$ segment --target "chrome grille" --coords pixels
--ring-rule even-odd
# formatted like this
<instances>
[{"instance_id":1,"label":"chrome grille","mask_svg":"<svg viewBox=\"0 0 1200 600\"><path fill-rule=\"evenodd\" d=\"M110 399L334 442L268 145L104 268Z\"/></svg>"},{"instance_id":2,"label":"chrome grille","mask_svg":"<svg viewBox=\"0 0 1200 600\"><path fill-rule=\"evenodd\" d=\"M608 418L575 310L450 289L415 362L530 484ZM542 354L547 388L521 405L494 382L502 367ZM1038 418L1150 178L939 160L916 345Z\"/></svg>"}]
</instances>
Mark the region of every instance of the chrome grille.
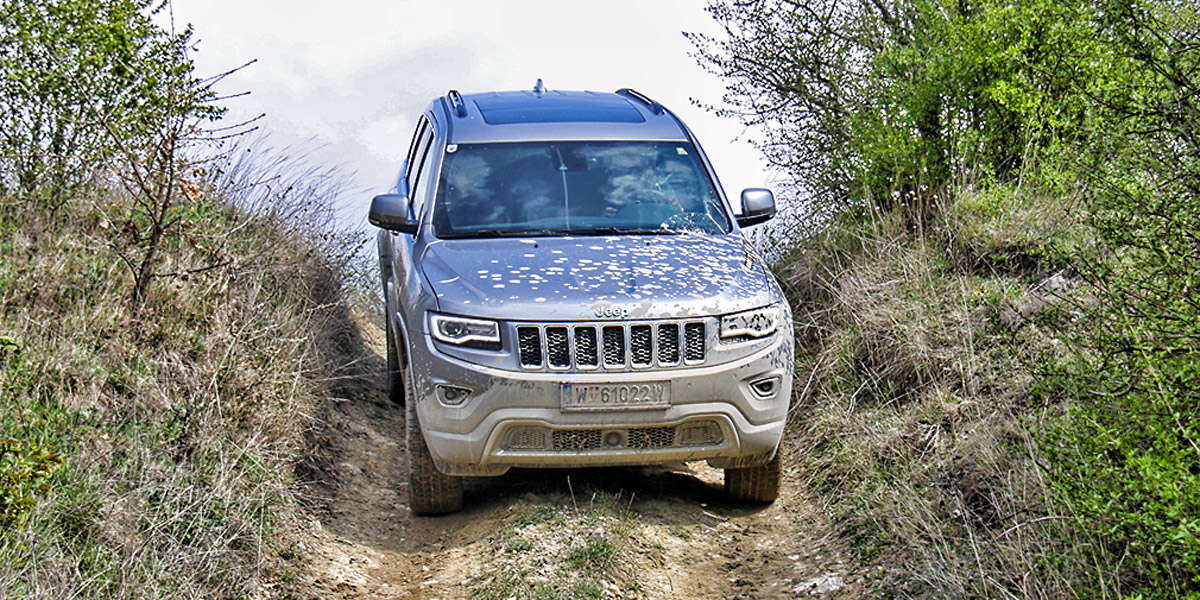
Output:
<instances>
[{"instance_id":1,"label":"chrome grille","mask_svg":"<svg viewBox=\"0 0 1200 600\"><path fill-rule=\"evenodd\" d=\"M542 349L538 327L518 327L518 338L520 361L522 366L527 367L540 367L542 363Z\"/></svg>"},{"instance_id":2,"label":"chrome grille","mask_svg":"<svg viewBox=\"0 0 1200 600\"><path fill-rule=\"evenodd\" d=\"M705 356L705 329L703 323L689 323L685 325L685 360L688 362L699 362L704 360Z\"/></svg>"},{"instance_id":3,"label":"chrome grille","mask_svg":"<svg viewBox=\"0 0 1200 600\"><path fill-rule=\"evenodd\" d=\"M532 325L517 326L518 356L520 367L527 369L549 368L557 370L575 369L579 370L665 367L702 364L707 358L706 323L698 321L660 323L636 322L629 324Z\"/></svg>"},{"instance_id":4,"label":"chrome grille","mask_svg":"<svg viewBox=\"0 0 1200 600\"><path fill-rule=\"evenodd\" d=\"M597 334L595 327L583 326L575 328L575 356L577 365L585 368L598 366Z\"/></svg>"},{"instance_id":5,"label":"chrome grille","mask_svg":"<svg viewBox=\"0 0 1200 600\"><path fill-rule=\"evenodd\" d=\"M652 361L653 352L652 343L652 327L649 325L635 325L630 327L630 347L631 361L634 366L649 366Z\"/></svg>"},{"instance_id":6,"label":"chrome grille","mask_svg":"<svg viewBox=\"0 0 1200 600\"><path fill-rule=\"evenodd\" d=\"M660 363L665 364L675 364L679 362L679 326L676 324L661 324L658 330L658 354Z\"/></svg>"},{"instance_id":7,"label":"chrome grille","mask_svg":"<svg viewBox=\"0 0 1200 600\"><path fill-rule=\"evenodd\" d=\"M553 367L562 368L569 367L571 363L567 330L565 327L549 327L545 329L548 362Z\"/></svg>"},{"instance_id":8,"label":"chrome grille","mask_svg":"<svg viewBox=\"0 0 1200 600\"><path fill-rule=\"evenodd\" d=\"M605 366L612 367L616 367L623 366L625 361L624 328L620 326L609 326L603 328L604 358Z\"/></svg>"}]
</instances>

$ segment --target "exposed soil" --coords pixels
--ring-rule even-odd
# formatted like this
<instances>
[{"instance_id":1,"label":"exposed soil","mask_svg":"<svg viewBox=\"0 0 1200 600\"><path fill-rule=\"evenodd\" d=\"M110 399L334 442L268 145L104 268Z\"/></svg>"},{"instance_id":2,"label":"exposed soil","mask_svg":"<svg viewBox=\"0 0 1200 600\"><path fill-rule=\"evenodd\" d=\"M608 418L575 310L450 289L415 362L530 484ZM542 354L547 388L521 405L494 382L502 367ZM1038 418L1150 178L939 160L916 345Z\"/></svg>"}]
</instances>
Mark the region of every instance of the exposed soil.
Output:
<instances>
[{"instance_id":1,"label":"exposed soil","mask_svg":"<svg viewBox=\"0 0 1200 600\"><path fill-rule=\"evenodd\" d=\"M595 526L598 534L605 522L582 524L556 519L522 530L524 553L513 554L505 545L505 535L522 526L521 515L559 511L568 518L588 515L587 506L601 497L618 502L622 521L621 551L613 565L594 577L593 597L630 598L748 599L810 597L857 598L863 595L846 548L833 534L827 519L808 497L793 469L785 468L785 484L780 498L770 506L743 507L725 500L721 490L722 472L699 462L668 469L591 469L515 470L500 478L470 478L466 484L466 508L460 513L438 517L415 517L407 507L407 457L404 445L404 409L387 403L381 384L375 398L332 402L324 408L315 437L313 524L296 544L309 565L301 583L318 597L350 599L379 598L451 599L486 596L487 584L522 566L547 572L547 578L563 576L553 548Z\"/></svg>"}]
</instances>

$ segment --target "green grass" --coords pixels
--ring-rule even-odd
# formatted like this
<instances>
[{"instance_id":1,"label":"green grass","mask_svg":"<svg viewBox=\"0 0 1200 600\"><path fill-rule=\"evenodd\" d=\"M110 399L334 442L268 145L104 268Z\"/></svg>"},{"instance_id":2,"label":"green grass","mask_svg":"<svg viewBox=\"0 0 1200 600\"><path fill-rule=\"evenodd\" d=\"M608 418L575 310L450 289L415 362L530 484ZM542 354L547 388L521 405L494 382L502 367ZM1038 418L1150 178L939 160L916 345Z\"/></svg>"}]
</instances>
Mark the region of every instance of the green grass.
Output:
<instances>
[{"instance_id":1,"label":"green grass","mask_svg":"<svg viewBox=\"0 0 1200 600\"><path fill-rule=\"evenodd\" d=\"M618 546L605 537L597 540L590 540L572 549L566 556L566 564L569 568L589 574L603 573L611 566L620 553Z\"/></svg>"}]
</instances>

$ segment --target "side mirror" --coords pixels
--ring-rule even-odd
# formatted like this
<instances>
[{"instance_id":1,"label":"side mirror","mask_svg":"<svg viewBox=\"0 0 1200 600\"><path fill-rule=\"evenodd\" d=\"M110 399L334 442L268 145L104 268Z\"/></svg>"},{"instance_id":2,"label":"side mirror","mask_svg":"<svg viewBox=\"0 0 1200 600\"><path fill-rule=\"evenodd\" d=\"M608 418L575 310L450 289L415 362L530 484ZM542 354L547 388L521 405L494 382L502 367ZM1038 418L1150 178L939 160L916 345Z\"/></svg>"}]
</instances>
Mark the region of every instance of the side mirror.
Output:
<instances>
[{"instance_id":1,"label":"side mirror","mask_svg":"<svg viewBox=\"0 0 1200 600\"><path fill-rule=\"evenodd\" d=\"M369 223L384 229L406 233L415 234L418 229L418 224L409 220L409 200L407 196L396 194L382 194L374 197L371 203L369 214Z\"/></svg>"},{"instance_id":2,"label":"side mirror","mask_svg":"<svg viewBox=\"0 0 1200 600\"><path fill-rule=\"evenodd\" d=\"M744 227L761 223L770 219L776 214L775 201L772 193L769 189L755 188L751 188L741 191L742 215L737 218L738 225Z\"/></svg>"}]
</instances>

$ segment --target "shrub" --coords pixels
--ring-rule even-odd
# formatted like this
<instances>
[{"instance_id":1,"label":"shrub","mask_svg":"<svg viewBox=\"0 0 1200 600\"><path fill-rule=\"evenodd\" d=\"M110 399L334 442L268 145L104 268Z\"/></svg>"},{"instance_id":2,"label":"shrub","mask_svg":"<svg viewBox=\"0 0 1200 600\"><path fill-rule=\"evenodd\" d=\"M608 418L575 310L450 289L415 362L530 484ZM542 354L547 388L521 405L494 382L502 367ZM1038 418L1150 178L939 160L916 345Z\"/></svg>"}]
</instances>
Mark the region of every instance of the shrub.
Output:
<instances>
[{"instance_id":1,"label":"shrub","mask_svg":"<svg viewBox=\"0 0 1200 600\"><path fill-rule=\"evenodd\" d=\"M1080 316L1062 332L1076 354L1067 361L1048 360L1045 392L1052 398L1066 402L1068 410L1045 439L1049 472L1075 533L1091 541L1092 564L1080 566L1097 589L1150 598L1200 598L1200 360L1200 304L1196 293L1200 280L1200 247L1195 234L1200 228L1200 104L1197 94L1200 49L1195 44L1198 16L1196 6L1139 2L1107 2L1102 30L1107 42L1138 64L1141 81L1137 87L1113 87L1100 101L1117 127L1097 137L1110 151L1108 161L1089 177L1091 227L1103 245L1101 251L1068 255L1090 285L1079 306Z\"/></svg>"}]
</instances>

